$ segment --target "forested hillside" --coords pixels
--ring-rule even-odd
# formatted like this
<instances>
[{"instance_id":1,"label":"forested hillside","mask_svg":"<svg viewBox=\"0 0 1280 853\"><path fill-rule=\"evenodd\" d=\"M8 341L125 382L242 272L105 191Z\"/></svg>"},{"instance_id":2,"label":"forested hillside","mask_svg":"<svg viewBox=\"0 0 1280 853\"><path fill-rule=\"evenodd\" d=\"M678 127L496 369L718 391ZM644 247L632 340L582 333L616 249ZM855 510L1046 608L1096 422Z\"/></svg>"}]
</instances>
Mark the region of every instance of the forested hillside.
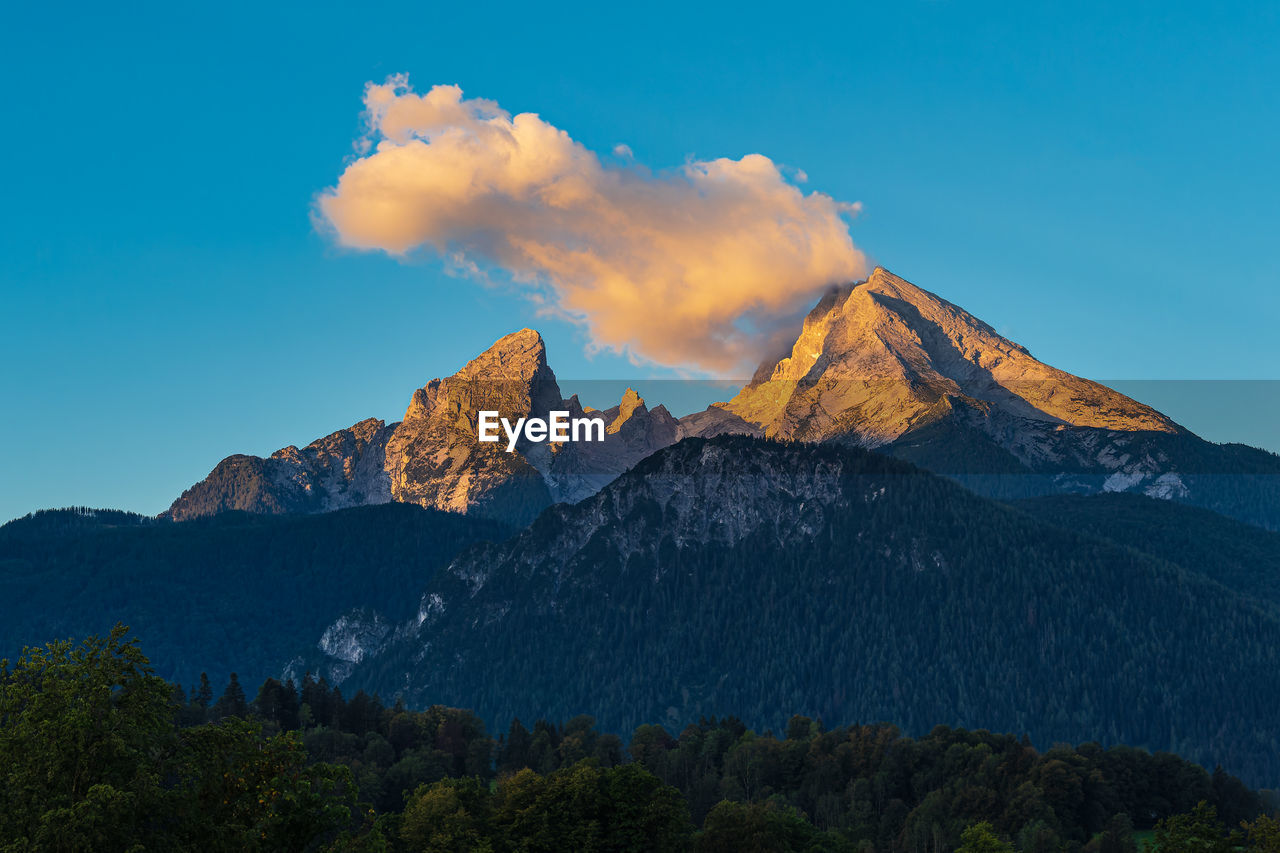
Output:
<instances>
[{"instance_id":1,"label":"forested hillside","mask_svg":"<svg viewBox=\"0 0 1280 853\"><path fill-rule=\"evenodd\" d=\"M466 704L501 726L514 716L564 718L590 707L607 730L626 731L647 720L679 726L730 709L754 726L781 728L784 709L839 723L893 720L915 734L941 723L1027 733L1039 745L1090 739L1176 751L1208 766L1221 763L1258 785L1280 780L1280 747L1273 719L1280 702L1280 624L1274 607L1157 557L1041 521L898 461L854 449L723 437L687 440L649 458L598 495L572 507L555 507L510 542L473 549L426 585L419 617L388 649L361 662L349 684L416 702Z\"/></svg>"},{"instance_id":2,"label":"forested hillside","mask_svg":"<svg viewBox=\"0 0 1280 853\"><path fill-rule=\"evenodd\" d=\"M1101 538L1142 551L1212 579L1240 593L1280 605L1280 532L1270 531L1199 508L1129 493L1111 493L1094 495L1057 495L1018 501L1014 505L1045 523Z\"/></svg>"},{"instance_id":3,"label":"forested hillside","mask_svg":"<svg viewBox=\"0 0 1280 853\"><path fill-rule=\"evenodd\" d=\"M721 437L687 440L652 457L599 494L575 506L555 506L519 534L492 522L396 504L299 517L225 515L180 524L109 511L68 510L36 514L0 527L0 646L11 656L34 637L82 635L124 620L146 635L158 673L191 687L202 670L219 686L236 670L249 685L289 669L410 703L471 707L490 725L505 729L512 719L568 719L587 709L612 733L657 721L677 730L702 718L734 712L753 728L782 730L793 712L838 725L892 720L913 736L939 725L986 727L1028 735L1037 747L1088 740L1175 751L1206 766L1222 764L1255 785L1274 786L1280 775L1274 708L1280 705L1280 536L1200 510L1132 495L1045 498L1004 506L902 462L856 449ZM337 659L316 647L323 635L349 645ZM377 611L375 642L366 642L361 614Z\"/></svg>"},{"instance_id":4,"label":"forested hillside","mask_svg":"<svg viewBox=\"0 0 1280 853\"><path fill-rule=\"evenodd\" d=\"M398 503L311 516L275 517L234 513L183 523L164 522L127 513L97 510L44 511L0 526L0 657L14 657L26 644L46 638L104 632L120 620L146 635L152 659L161 676L186 682L204 670L221 683L233 669L254 681L280 673L290 657L315 645L328 625L351 608L373 607L393 619L406 618L416 610L416 594L436 569L466 545L480 540L504 538L510 532L500 524Z\"/></svg>"}]
</instances>

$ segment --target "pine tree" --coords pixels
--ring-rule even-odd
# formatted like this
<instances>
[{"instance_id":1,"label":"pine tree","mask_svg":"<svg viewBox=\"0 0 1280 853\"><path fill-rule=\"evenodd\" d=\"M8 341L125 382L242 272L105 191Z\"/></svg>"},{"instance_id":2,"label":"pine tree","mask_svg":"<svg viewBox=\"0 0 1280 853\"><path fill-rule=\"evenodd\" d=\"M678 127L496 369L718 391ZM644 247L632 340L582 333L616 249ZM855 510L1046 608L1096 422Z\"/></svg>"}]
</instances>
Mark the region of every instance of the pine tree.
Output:
<instances>
[{"instance_id":1,"label":"pine tree","mask_svg":"<svg viewBox=\"0 0 1280 853\"><path fill-rule=\"evenodd\" d=\"M231 673L229 684L213 709L213 715L215 719L223 719L229 717L245 718L250 714L246 696L240 684L236 673Z\"/></svg>"},{"instance_id":2,"label":"pine tree","mask_svg":"<svg viewBox=\"0 0 1280 853\"><path fill-rule=\"evenodd\" d=\"M298 727L298 696L291 680L285 684L273 678L268 678L261 686L251 708L254 713L266 720L275 723L281 730L288 731Z\"/></svg>"},{"instance_id":3,"label":"pine tree","mask_svg":"<svg viewBox=\"0 0 1280 853\"><path fill-rule=\"evenodd\" d=\"M509 732L499 762L500 768L505 771L512 772L528 767L530 759L529 752L532 738L530 734L518 718L514 718L510 726Z\"/></svg>"},{"instance_id":4,"label":"pine tree","mask_svg":"<svg viewBox=\"0 0 1280 853\"><path fill-rule=\"evenodd\" d=\"M213 701L213 691L207 673L202 672L200 676L200 683L198 687L193 689L193 704L203 708L207 709Z\"/></svg>"}]
</instances>

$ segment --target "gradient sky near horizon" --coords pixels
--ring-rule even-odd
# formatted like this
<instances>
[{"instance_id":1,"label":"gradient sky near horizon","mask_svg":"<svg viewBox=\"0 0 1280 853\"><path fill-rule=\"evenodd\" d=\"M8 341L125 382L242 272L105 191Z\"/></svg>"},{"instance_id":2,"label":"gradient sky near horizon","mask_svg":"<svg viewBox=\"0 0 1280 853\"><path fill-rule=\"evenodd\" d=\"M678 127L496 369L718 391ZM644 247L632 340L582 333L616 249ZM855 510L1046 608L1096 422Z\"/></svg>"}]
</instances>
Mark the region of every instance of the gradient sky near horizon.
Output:
<instances>
[{"instance_id":1,"label":"gradient sky near horizon","mask_svg":"<svg viewBox=\"0 0 1280 853\"><path fill-rule=\"evenodd\" d=\"M804 189L864 205L850 231L867 258L966 308L1052 365L1100 380L1280 380L1280 238L1280 7L1273 3L897 3L773 7L748 4L450 4L354 5L25 4L7 9L0 37L4 174L0 236L0 447L0 521L43 507L88 504L156 513L231 452L265 454L374 416L398 420L413 389L458 367L502 334L527 325L539 328L566 393L577 379L622 383L674 375L609 353L587 354L585 331L511 293L446 276L438 262L342 250L312 222L316 195L336 182L360 133L363 85L406 72L420 91L447 82L514 112L534 112L598 153L625 143L640 164L673 170L688 160L763 154L808 176ZM1139 383L1119 386L1216 441L1240 440L1280 450L1280 383L1215 384Z\"/></svg>"}]
</instances>

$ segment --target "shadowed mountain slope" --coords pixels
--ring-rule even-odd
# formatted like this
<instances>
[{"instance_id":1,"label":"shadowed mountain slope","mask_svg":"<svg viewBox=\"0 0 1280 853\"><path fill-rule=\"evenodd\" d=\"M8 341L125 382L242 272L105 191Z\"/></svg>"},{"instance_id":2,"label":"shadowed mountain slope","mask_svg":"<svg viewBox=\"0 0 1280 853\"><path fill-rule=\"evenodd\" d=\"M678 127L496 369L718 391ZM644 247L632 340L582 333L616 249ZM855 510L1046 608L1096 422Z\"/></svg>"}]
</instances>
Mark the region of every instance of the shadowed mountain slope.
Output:
<instances>
[{"instance_id":1,"label":"shadowed mountain slope","mask_svg":"<svg viewBox=\"0 0 1280 853\"><path fill-rule=\"evenodd\" d=\"M777 443L742 437L686 440L649 458L594 496L574 506L555 505L513 540L466 551L425 586L417 615L351 671L350 684L419 702L468 703L501 725L512 716L564 718L589 707L607 728L623 731L656 718L678 727L704 714L737 713L753 725L781 727L781 708L837 721L897 719L916 732L942 722L1029 733L1038 742L1092 738L1176 751L1210 765L1220 762L1256 782L1280 779L1280 748L1272 724L1280 693L1280 617L1276 608L1160 558L1046 523L895 460L850 447ZM307 662L323 670L323 656Z\"/></svg>"}]
</instances>

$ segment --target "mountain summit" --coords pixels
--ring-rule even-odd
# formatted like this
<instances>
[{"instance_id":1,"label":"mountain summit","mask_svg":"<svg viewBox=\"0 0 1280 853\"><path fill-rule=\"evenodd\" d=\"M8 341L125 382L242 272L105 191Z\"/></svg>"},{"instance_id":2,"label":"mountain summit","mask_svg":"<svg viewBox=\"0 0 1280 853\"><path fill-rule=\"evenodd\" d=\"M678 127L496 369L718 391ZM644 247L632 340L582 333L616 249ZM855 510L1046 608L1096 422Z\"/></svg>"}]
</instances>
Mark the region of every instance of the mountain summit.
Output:
<instances>
[{"instance_id":1,"label":"mountain summit","mask_svg":"<svg viewBox=\"0 0 1280 853\"><path fill-rule=\"evenodd\" d=\"M768 436L800 441L832 441L870 447L954 477L981 494L1008 499L1057 492L1130 491L1197 504L1266 527L1280 526L1280 457L1241 445L1216 445L1198 438L1159 412L1105 386L1042 363L1027 350L961 308L879 267L865 281L832 289L814 306L789 352L761 364L752 380L715 417L736 416Z\"/></svg>"},{"instance_id":2,"label":"mountain summit","mask_svg":"<svg viewBox=\"0 0 1280 853\"><path fill-rule=\"evenodd\" d=\"M529 518L551 502L551 496L538 471L520 454L507 453L499 444L484 444L477 441L478 411L495 410L510 420L531 416L546 417L549 411L564 407L559 388L546 359L545 346L539 334L529 328L501 338L451 377L433 380L414 392L402 422L395 428L386 445L385 468L393 500L458 512L473 511L503 519Z\"/></svg>"},{"instance_id":3,"label":"mountain summit","mask_svg":"<svg viewBox=\"0 0 1280 853\"><path fill-rule=\"evenodd\" d=\"M879 267L865 281L832 288L809 313L795 342L781 357L765 361L732 401L676 419L661 405L651 407L630 387L617 405L602 411L585 410L576 396L564 399L539 334L529 328L504 336L450 377L432 380L413 393L402 422L393 425L371 418L305 446L284 448L267 458L233 455L175 501L168 514L178 520L234 509L271 513L313 512L396 501L525 524L553 502L575 502L592 495L653 452L683 439L733 433L870 447L955 478L987 497L1016 498L1056 492L1130 491L1187 501L1263 526L1280 528L1280 458L1254 448L1205 442L1153 409L1100 384L1049 366L963 309ZM552 409L604 419L605 441L590 443L519 442L515 454L477 440L478 413L496 409L504 418L545 417Z\"/></svg>"},{"instance_id":4,"label":"mountain summit","mask_svg":"<svg viewBox=\"0 0 1280 853\"><path fill-rule=\"evenodd\" d=\"M762 364L751 382L726 406L729 411L763 427L768 436L805 440L855 436L868 447L885 444L959 406L1055 424L1128 431L1176 432L1177 428L1167 417L1109 388L1038 362L1025 348L999 335L988 324L941 298L877 266L867 281L832 289L807 316L798 338L787 356Z\"/></svg>"},{"instance_id":5,"label":"mountain summit","mask_svg":"<svg viewBox=\"0 0 1280 853\"><path fill-rule=\"evenodd\" d=\"M677 440L678 424L662 405L650 410L641 397L629 388L617 407L590 414L605 421L605 441L575 445L530 442L522 438L513 454L503 444L478 442L478 412L489 410L513 422L526 417L546 418L551 410L568 411L573 418L587 414L575 396L564 400L540 335L530 328L500 338L450 377L433 379L413 393L402 421L389 425L371 418L302 447L289 446L265 458L238 454L224 459L205 479L183 493L166 514L177 521L233 510L272 514L321 512L361 505L400 502L525 525L551 502L579 499L595 492L639 460Z\"/></svg>"}]
</instances>

